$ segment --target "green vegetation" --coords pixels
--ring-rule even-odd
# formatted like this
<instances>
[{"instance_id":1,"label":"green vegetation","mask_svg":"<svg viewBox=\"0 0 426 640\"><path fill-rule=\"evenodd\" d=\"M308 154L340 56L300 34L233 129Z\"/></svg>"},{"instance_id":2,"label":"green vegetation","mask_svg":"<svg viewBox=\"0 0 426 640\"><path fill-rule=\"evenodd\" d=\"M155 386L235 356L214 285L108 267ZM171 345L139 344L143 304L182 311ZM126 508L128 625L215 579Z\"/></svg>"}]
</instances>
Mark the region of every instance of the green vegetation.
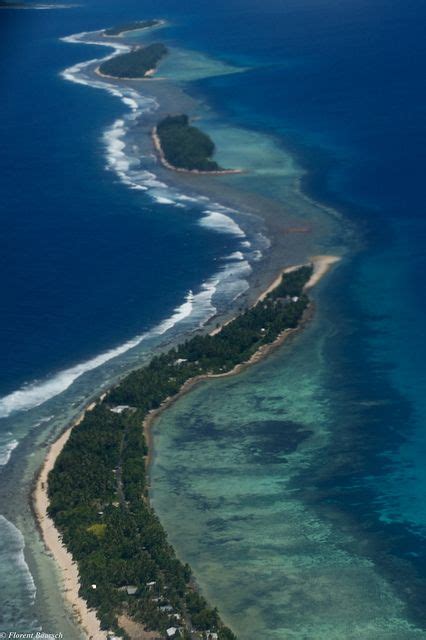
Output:
<instances>
[{"instance_id":1,"label":"green vegetation","mask_svg":"<svg viewBox=\"0 0 426 640\"><path fill-rule=\"evenodd\" d=\"M176 168L189 170L210 171L218 171L222 170L220 166L215 161L210 159L215 149L214 144L210 137L195 127L189 124L189 120L187 115L180 115L176 116L168 116L158 123L157 128L157 133L165 158L169 164Z\"/></svg>"},{"instance_id":2,"label":"green vegetation","mask_svg":"<svg viewBox=\"0 0 426 640\"><path fill-rule=\"evenodd\" d=\"M104 33L108 36L118 36L124 33L136 30L151 28L157 26L161 21L154 19L152 20L148 20L125 23L112 28L106 29Z\"/></svg>"},{"instance_id":3,"label":"green vegetation","mask_svg":"<svg viewBox=\"0 0 426 640\"><path fill-rule=\"evenodd\" d=\"M107 60L100 65L99 69L102 74L119 78L143 78L148 71L156 68L159 62L168 52L167 48L162 43L154 43L145 47L137 48L127 53L121 54Z\"/></svg>"},{"instance_id":4,"label":"green vegetation","mask_svg":"<svg viewBox=\"0 0 426 640\"><path fill-rule=\"evenodd\" d=\"M312 274L312 266L305 266L283 276L281 284L263 300L244 312L215 335L195 336L181 345L153 358L148 365L130 374L87 414L82 422L72 430L71 435L49 476L49 513L61 533L65 544L78 564L81 584L80 593L90 607L96 608L103 628L112 630L126 638L125 632L118 626L117 616L124 613L143 625L164 635L167 628L173 626L181 628L178 637L190 640L202 640L208 631L217 633L219 640L236 640L234 634L224 626L216 609L212 609L192 585L190 568L178 560L157 517L148 502L145 462L147 448L142 428L143 421L150 410L158 408L165 399L176 394L187 380L201 374L222 373L249 359L260 346L273 342L284 330L298 325L309 301L302 289ZM117 412L116 405L128 405L121 412Z\"/></svg>"}]
</instances>

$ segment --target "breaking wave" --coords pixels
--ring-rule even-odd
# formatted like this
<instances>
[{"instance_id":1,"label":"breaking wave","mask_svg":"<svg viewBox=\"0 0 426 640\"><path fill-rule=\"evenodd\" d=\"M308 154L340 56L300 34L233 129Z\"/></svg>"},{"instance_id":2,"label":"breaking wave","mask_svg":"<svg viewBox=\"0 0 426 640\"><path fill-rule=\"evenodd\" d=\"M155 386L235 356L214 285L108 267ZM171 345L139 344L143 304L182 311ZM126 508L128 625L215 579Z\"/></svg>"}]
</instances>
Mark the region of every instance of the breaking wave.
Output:
<instances>
[{"instance_id":1,"label":"breaking wave","mask_svg":"<svg viewBox=\"0 0 426 640\"><path fill-rule=\"evenodd\" d=\"M62 75L66 80L104 90L121 99L128 109L127 113L113 123L102 135L106 151L106 168L115 172L119 179L130 188L147 192L157 203L178 206L194 205L200 208L201 217L198 224L215 232L227 234L239 240L239 250L223 258L224 264L210 279L203 283L197 293L189 292L181 305L176 308L170 316L151 329L119 345L83 362L63 370L44 380L28 384L0 398L0 418L5 418L16 412L29 410L42 404L66 390L81 376L122 355L141 344L144 340L165 334L179 324L185 330L194 330L200 327L216 314L218 306L225 305L240 296L248 287L247 278L251 271L250 261L258 259L262 255L259 249L254 250L244 231L230 215L237 213L203 196L192 196L183 194L161 182L153 172L141 167L141 159L126 138L131 127L143 114L158 109L158 104L154 98L144 96L134 89L109 82L107 78L93 76L93 68L105 60L131 49L126 44L108 41L103 31L91 33L85 32L65 37L63 41L70 43L83 43L104 46L114 49L111 54L101 59L94 59L76 64L63 71ZM4 458L7 462L13 449L3 452Z\"/></svg>"},{"instance_id":2,"label":"breaking wave","mask_svg":"<svg viewBox=\"0 0 426 640\"><path fill-rule=\"evenodd\" d=\"M224 233L236 236L240 238L246 238L246 234L236 222L229 216L218 211L206 210L205 215L200 221L199 224L204 227L208 228L220 233Z\"/></svg>"},{"instance_id":3,"label":"breaking wave","mask_svg":"<svg viewBox=\"0 0 426 640\"><path fill-rule=\"evenodd\" d=\"M161 336L172 329L178 324L184 323L182 329L194 330L199 328L207 322L216 312L216 307L213 300L214 295L223 300L233 300L248 288L246 278L252 270L247 260L226 263L221 270L206 282L202 284L200 290L195 295L191 290L187 295L183 303L176 308L169 318L165 319L153 328L120 345L81 363L63 370L43 381L36 381L32 384L26 385L0 398L0 418L5 418L18 411L27 411L40 405L63 392L70 387L77 378L136 347L146 339Z\"/></svg>"},{"instance_id":4,"label":"breaking wave","mask_svg":"<svg viewBox=\"0 0 426 640\"><path fill-rule=\"evenodd\" d=\"M0 570L1 574L0 595L2 605L1 612L2 628L34 628L35 624L33 606L36 593L36 589L34 581L24 556L25 543L21 531L2 515L0 515Z\"/></svg>"},{"instance_id":5,"label":"breaking wave","mask_svg":"<svg viewBox=\"0 0 426 640\"><path fill-rule=\"evenodd\" d=\"M0 447L0 467L6 465L9 461L12 453L14 449L18 446L19 442L15 439L1 446Z\"/></svg>"}]
</instances>

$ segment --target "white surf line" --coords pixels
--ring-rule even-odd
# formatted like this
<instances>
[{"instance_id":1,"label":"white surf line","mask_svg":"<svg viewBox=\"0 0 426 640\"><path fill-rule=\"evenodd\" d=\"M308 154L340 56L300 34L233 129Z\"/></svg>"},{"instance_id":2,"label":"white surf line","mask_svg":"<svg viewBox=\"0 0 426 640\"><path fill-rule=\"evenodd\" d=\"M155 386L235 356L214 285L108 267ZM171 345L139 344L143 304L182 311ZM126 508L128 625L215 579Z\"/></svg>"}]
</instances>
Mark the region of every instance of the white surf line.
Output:
<instances>
[{"instance_id":1,"label":"white surf line","mask_svg":"<svg viewBox=\"0 0 426 640\"><path fill-rule=\"evenodd\" d=\"M2 542L7 544L7 560L14 566L15 574L18 573L24 582L28 597L29 602L27 604L33 604L36 596L36 587L33 577L25 560L24 552L25 544L24 538L20 530L11 522L2 515L0 515L0 529L1 533L0 540L0 554L6 553L6 547L1 544Z\"/></svg>"},{"instance_id":2,"label":"white surf line","mask_svg":"<svg viewBox=\"0 0 426 640\"><path fill-rule=\"evenodd\" d=\"M32 408L39 406L48 400L58 395L70 387L75 380L85 373L90 371L123 354L137 346L147 338L162 335L173 327L179 322L190 315L193 307L195 297L190 293L183 304L176 308L172 315L151 330L139 335L115 348L109 350L95 357L62 371L42 382L34 382L0 398L0 418L8 417L11 413L19 411L26 411Z\"/></svg>"},{"instance_id":3,"label":"white surf line","mask_svg":"<svg viewBox=\"0 0 426 640\"><path fill-rule=\"evenodd\" d=\"M116 172L121 182L133 189L147 191L154 201L160 204L180 206L185 202L201 205L205 203L206 208L204 214L215 214L217 223L220 215L211 209L217 209L224 214L231 215L236 212L217 203L212 203L208 197L202 196L195 197L182 194L175 189L160 181L153 172L140 168L140 158L133 157L126 149L126 136L134 122L145 113L158 109L159 105L155 98L144 96L133 87L125 87L112 83L105 77L90 78L84 77L84 70L91 66L99 65L103 62L123 53L131 51L132 47L128 45L105 39L105 29L94 32L83 32L61 38L64 42L94 45L112 48L113 52L102 58L98 58L79 63L63 71L62 76L69 81L104 90L121 99L123 103L130 108L131 113L119 118L105 131L103 138L107 152L107 167ZM237 223L233 226L230 221L228 228L230 234L245 237L245 233L241 230L237 233ZM93 37L94 33L102 35L103 39ZM211 225L213 229L214 216L212 215ZM209 226L205 221L204 226Z\"/></svg>"},{"instance_id":4,"label":"white surf line","mask_svg":"<svg viewBox=\"0 0 426 640\"><path fill-rule=\"evenodd\" d=\"M178 323L193 315L198 327L204 324L217 312L212 300L219 287L223 287L221 291L233 300L249 287L246 278L252 272L248 259L237 262L232 258L221 270L200 286L200 291L195 295L190 292L183 303L177 307L171 316L149 331L139 335L132 339L95 357L64 370L41 382L36 381L0 398L0 418L5 418L16 412L29 410L40 405L69 388L77 378L136 347L146 338L161 335L171 329ZM122 100L130 109L134 119L143 113L140 109L140 99L146 103L147 99L132 89L120 88L101 79L97 80L87 79L81 76L82 71L89 66L110 58L132 48L127 45L95 40L84 39L92 33L101 32L84 32L62 38L64 42L92 44L113 48L113 53L101 59L95 59L79 63L63 71L62 76L69 81L106 90ZM241 245L250 248L251 244L247 241L245 233L233 219L224 213L233 212L217 203L211 203L208 197L193 198L182 194L177 194L178 199L184 201L194 201L204 205L208 203L218 211L208 208L204 210L204 216L198 223L219 233L225 233L242 239ZM122 118L110 128L110 150L115 159L108 159L117 172L126 173L127 163L121 138ZM156 175L146 172L145 178L156 191L153 198L159 201L166 198L158 194L158 189L167 186L156 180ZM148 187L148 185L139 185L129 179L131 187ZM158 107L157 103L152 99L151 108Z\"/></svg>"},{"instance_id":5,"label":"white surf line","mask_svg":"<svg viewBox=\"0 0 426 640\"><path fill-rule=\"evenodd\" d=\"M7 465L11 457L13 451L19 444L18 440L14 439L4 445L0 445L0 467Z\"/></svg>"}]
</instances>

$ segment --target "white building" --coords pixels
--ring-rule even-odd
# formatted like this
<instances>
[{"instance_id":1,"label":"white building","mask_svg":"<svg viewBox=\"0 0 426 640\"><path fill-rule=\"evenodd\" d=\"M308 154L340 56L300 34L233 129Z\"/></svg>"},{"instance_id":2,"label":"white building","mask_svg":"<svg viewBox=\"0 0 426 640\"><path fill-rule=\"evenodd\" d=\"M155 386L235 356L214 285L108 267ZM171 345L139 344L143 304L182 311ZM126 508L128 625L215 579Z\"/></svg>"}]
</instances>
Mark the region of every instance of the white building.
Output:
<instances>
[{"instance_id":1,"label":"white building","mask_svg":"<svg viewBox=\"0 0 426 640\"><path fill-rule=\"evenodd\" d=\"M122 412L126 410L131 409L131 407L127 405L118 405L116 406L111 408L110 411L117 414L121 414Z\"/></svg>"},{"instance_id":2,"label":"white building","mask_svg":"<svg viewBox=\"0 0 426 640\"><path fill-rule=\"evenodd\" d=\"M123 591L127 592L128 595L134 595L136 594L138 589L137 586L131 585L127 585L119 588L119 591Z\"/></svg>"}]
</instances>

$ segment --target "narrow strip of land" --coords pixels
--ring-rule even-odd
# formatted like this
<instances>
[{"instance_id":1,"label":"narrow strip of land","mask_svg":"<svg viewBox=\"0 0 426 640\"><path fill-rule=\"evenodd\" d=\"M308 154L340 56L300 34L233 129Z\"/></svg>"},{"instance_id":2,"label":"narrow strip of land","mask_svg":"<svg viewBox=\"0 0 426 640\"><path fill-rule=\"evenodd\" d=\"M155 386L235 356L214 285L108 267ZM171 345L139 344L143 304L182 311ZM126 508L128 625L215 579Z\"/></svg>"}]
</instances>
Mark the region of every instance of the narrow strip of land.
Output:
<instances>
[{"instance_id":1,"label":"narrow strip of land","mask_svg":"<svg viewBox=\"0 0 426 640\"><path fill-rule=\"evenodd\" d=\"M102 628L129 638L153 637L153 631L163 637L176 628L185 639L200 640L207 631L220 640L232 640L234 636L200 594L194 589L190 568L177 559L164 531L148 502L146 465L151 448L149 436L147 445L141 425L145 426L147 436L156 413L200 380L212 376L232 375L263 357L302 322L310 305L304 290L316 270L310 264L283 274L273 290L269 290L263 298L213 335L198 335L167 353L154 357L149 365L131 374L88 409L77 428L69 429L51 448L37 483L35 494L35 506L45 543L64 572L66 596L83 625L94 638L104 638ZM73 560L78 561L78 573Z\"/></svg>"},{"instance_id":2,"label":"narrow strip of land","mask_svg":"<svg viewBox=\"0 0 426 640\"><path fill-rule=\"evenodd\" d=\"M162 25L165 22L157 19L150 20L145 20L126 23L110 28L104 30L104 35L109 36L118 37L132 31L148 29Z\"/></svg>"},{"instance_id":3,"label":"narrow strip of land","mask_svg":"<svg viewBox=\"0 0 426 640\"><path fill-rule=\"evenodd\" d=\"M169 52L163 43L153 43L143 47L137 47L128 52L113 56L105 60L99 67L97 71L101 76L110 78L134 80L135 79L141 79L152 76L163 57Z\"/></svg>"},{"instance_id":4,"label":"narrow strip of land","mask_svg":"<svg viewBox=\"0 0 426 640\"><path fill-rule=\"evenodd\" d=\"M79 576L78 567L72 556L63 543L60 535L48 513L49 502L47 490L49 474L53 469L57 459L70 437L72 429L82 421L86 412L94 408L94 404L90 404L83 415L56 440L50 448L38 477L33 497L33 504L39 527L46 546L61 570L66 601L69 605L72 613L90 638L102 640L107 638L106 632L101 630L100 623L95 611L89 609L84 599L79 596Z\"/></svg>"}]
</instances>

